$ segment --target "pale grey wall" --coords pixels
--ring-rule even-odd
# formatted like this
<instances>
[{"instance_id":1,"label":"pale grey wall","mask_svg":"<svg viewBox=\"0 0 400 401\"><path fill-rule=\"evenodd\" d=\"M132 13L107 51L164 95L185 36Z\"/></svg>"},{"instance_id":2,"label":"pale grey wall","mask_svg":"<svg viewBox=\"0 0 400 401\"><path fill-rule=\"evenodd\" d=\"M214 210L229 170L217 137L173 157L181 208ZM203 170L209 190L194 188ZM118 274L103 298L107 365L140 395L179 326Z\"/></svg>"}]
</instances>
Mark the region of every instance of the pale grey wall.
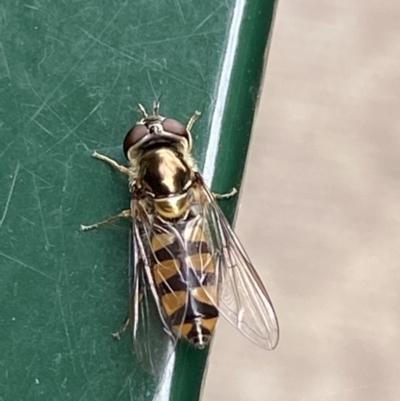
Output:
<instances>
[{"instance_id":1,"label":"pale grey wall","mask_svg":"<svg viewBox=\"0 0 400 401\"><path fill-rule=\"evenodd\" d=\"M264 90L256 125L237 227L237 231L269 289L280 319L282 337L278 349L271 353L260 350L238 334L226 323L219 324L203 401L400 401L400 101L400 2L393 0L367 2L359 0L281 0L278 9Z\"/></svg>"}]
</instances>

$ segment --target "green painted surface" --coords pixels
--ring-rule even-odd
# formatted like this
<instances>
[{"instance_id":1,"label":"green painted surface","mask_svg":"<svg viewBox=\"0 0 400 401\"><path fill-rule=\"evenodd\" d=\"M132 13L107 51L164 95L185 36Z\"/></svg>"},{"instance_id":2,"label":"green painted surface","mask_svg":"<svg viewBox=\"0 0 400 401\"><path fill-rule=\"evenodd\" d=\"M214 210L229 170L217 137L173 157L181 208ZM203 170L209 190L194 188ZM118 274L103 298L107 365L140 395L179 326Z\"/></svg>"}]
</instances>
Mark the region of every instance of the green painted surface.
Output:
<instances>
[{"instance_id":1,"label":"green painted surface","mask_svg":"<svg viewBox=\"0 0 400 401\"><path fill-rule=\"evenodd\" d=\"M95 149L124 163L121 146L125 133L138 118L134 103L142 102L149 107L156 96L163 94L161 112L185 122L196 108L204 113L194 129L195 155L201 166L208 165L207 177L212 178L216 166L212 189L222 192L240 184L263 65L263 58L273 10L273 0L219 2L178 0L102 1L87 0L70 2L35 0L26 2L5 0L0 4L0 353L0 401L63 400L84 401L153 400L157 381L144 373L134 360L129 334L119 342L113 341L110 334L123 320L127 311L128 223L121 223L88 233L78 232L79 224L95 222L129 207L125 178L89 155ZM172 381L171 401L194 401L198 399L207 353L180 344L176 357L177 365ZM235 199L222 204L229 217L233 219ZM218 149L216 163L212 163L213 149ZM232 54L236 55L232 63L228 62Z\"/></svg>"}]
</instances>

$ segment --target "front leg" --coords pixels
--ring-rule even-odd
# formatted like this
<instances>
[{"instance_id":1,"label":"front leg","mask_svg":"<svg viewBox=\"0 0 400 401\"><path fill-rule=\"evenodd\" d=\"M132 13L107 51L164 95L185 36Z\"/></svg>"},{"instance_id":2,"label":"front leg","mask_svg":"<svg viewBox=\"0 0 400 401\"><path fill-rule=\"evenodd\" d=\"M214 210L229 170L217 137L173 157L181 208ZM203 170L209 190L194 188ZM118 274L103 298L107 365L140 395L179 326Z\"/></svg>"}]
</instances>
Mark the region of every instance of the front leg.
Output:
<instances>
[{"instance_id":1,"label":"front leg","mask_svg":"<svg viewBox=\"0 0 400 401\"><path fill-rule=\"evenodd\" d=\"M201 114L202 113L196 110L195 112L190 119L187 124L186 129L190 132L194 124L200 116Z\"/></svg>"},{"instance_id":2,"label":"front leg","mask_svg":"<svg viewBox=\"0 0 400 401\"><path fill-rule=\"evenodd\" d=\"M239 192L236 188L232 188L230 192L222 194L216 193L211 191L211 189L207 187L200 173L196 172L194 173L193 184L196 185L203 186L206 190L206 191L209 195L209 197L214 199L215 200L228 199L234 196Z\"/></svg>"},{"instance_id":3,"label":"front leg","mask_svg":"<svg viewBox=\"0 0 400 401\"><path fill-rule=\"evenodd\" d=\"M97 153L99 152L94 151L92 155L92 157L96 158L105 162L109 164L123 173L129 175L129 168L125 166L123 166L119 164L114 160L104 155Z\"/></svg>"},{"instance_id":4,"label":"front leg","mask_svg":"<svg viewBox=\"0 0 400 401\"><path fill-rule=\"evenodd\" d=\"M131 211L132 210L128 209L124 210L118 214L109 218L106 220L90 225L86 226L87 225L80 225L80 230L83 231L87 231L89 230L98 228L100 226L111 223L123 217L124 218L130 218L131 216Z\"/></svg>"},{"instance_id":5,"label":"front leg","mask_svg":"<svg viewBox=\"0 0 400 401\"><path fill-rule=\"evenodd\" d=\"M213 195L215 199L219 200L224 199L228 199L236 195L238 191L236 190L238 189L234 188L228 193L220 194L212 192L212 196Z\"/></svg>"}]
</instances>

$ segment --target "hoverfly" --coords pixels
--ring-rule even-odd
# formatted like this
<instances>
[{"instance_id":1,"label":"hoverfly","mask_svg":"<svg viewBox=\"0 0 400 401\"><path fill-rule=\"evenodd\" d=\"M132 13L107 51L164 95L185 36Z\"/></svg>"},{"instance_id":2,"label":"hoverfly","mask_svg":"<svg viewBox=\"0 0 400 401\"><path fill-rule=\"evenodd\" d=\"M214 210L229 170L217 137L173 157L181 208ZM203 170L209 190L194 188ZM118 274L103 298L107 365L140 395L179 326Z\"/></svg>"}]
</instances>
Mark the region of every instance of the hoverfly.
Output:
<instances>
[{"instance_id":1,"label":"hoverfly","mask_svg":"<svg viewBox=\"0 0 400 401\"><path fill-rule=\"evenodd\" d=\"M121 217L132 218L132 251L130 279L130 314L128 320L132 327L135 352L148 371L157 371L156 363L160 360L160 341L164 341L170 353L179 339L184 339L198 348L204 348L211 340L219 315L223 316L253 342L265 349L274 349L278 341L278 324L272 304L261 280L217 203L217 199L232 196L235 192L225 195L214 195L205 183L191 155L192 143L191 130L200 113L196 111L186 126L176 120L159 115L159 101L153 104L153 114L149 115L141 104L137 105L143 117L126 135L123 146L124 153L129 162L128 168L107 157L96 152L92 156L111 165L129 177L129 188L131 199L130 209L99 223L88 226L81 226L81 230L88 230ZM158 317L148 318L152 310Z\"/></svg>"}]
</instances>

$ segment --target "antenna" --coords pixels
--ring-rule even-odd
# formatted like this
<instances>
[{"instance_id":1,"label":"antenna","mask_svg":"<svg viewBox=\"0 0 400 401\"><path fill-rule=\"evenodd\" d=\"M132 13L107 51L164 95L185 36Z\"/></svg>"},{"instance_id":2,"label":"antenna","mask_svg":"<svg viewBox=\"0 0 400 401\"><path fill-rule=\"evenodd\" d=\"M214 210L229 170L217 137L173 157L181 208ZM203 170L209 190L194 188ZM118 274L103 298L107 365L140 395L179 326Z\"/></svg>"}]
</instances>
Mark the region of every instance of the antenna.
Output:
<instances>
[{"instance_id":1,"label":"antenna","mask_svg":"<svg viewBox=\"0 0 400 401\"><path fill-rule=\"evenodd\" d=\"M153 103L153 112L155 116L158 116L160 105L160 100L162 96L161 94Z\"/></svg>"},{"instance_id":2,"label":"antenna","mask_svg":"<svg viewBox=\"0 0 400 401\"><path fill-rule=\"evenodd\" d=\"M138 102L138 106L137 104L139 110L142 115L142 116L144 119L148 118L148 115L143 105L139 103Z\"/></svg>"}]
</instances>

